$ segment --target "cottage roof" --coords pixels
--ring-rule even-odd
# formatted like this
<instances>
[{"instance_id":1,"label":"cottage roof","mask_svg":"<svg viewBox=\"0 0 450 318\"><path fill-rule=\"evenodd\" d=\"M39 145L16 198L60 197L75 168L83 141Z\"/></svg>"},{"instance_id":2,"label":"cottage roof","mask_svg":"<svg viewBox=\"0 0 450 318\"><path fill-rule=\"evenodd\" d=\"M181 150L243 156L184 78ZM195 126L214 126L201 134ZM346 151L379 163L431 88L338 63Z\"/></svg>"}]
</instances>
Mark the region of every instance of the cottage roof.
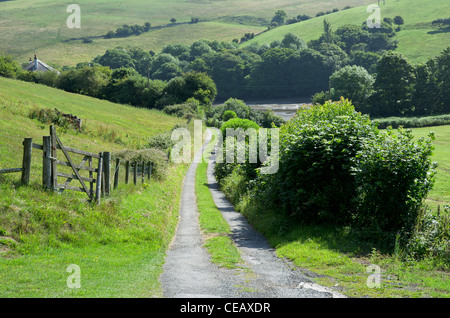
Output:
<instances>
[{"instance_id":1,"label":"cottage roof","mask_svg":"<svg viewBox=\"0 0 450 318\"><path fill-rule=\"evenodd\" d=\"M55 69L38 59L35 54L35 57L33 61L30 57L30 61L28 65L24 67L25 70L32 71L40 71L44 72L49 71L56 71Z\"/></svg>"}]
</instances>

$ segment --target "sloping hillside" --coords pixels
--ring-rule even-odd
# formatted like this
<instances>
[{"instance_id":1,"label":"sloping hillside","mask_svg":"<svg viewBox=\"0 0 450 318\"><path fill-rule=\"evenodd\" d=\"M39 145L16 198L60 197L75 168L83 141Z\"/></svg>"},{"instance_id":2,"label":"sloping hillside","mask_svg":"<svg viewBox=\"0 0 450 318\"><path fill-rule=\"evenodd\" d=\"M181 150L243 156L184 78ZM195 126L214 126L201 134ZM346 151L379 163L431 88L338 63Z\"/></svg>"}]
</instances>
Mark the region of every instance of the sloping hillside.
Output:
<instances>
[{"instance_id":1,"label":"sloping hillside","mask_svg":"<svg viewBox=\"0 0 450 318\"><path fill-rule=\"evenodd\" d=\"M34 108L56 108L62 112L72 114L81 118L84 126L89 135L68 131L66 136L74 143L74 147L78 146L98 151L102 149L120 150L125 147L138 148L144 145L148 138L159 133L169 131L175 125L186 121L169 116L159 111L138 108L130 106L117 104L81 95L68 93L64 91L41 85L8 79L0 77L0 142L5 143L8 137L40 137L48 132L44 125L38 121L29 118L29 112ZM2 158L1 163L6 158Z\"/></svg>"},{"instance_id":2,"label":"sloping hillside","mask_svg":"<svg viewBox=\"0 0 450 318\"><path fill-rule=\"evenodd\" d=\"M444 49L450 45L450 32L445 32L437 31L436 27L432 27L432 21L441 18L446 18L450 16L450 2L443 0L420 0L400 1L386 0L386 4L381 6L381 18L387 17L392 18L399 16L403 17L405 24L401 27L401 31L397 33L396 38L399 42L397 51L402 53L413 62L425 62L428 58L435 57ZM323 31L323 20L326 19L331 23L333 30L344 24L353 24L360 25L370 17L371 13L367 11L367 5L361 5L361 6L329 14L298 23L278 27L262 34L249 41L242 43L243 48L255 42L260 43L270 43L275 40L281 40L286 33L293 33L307 41L319 38Z\"/></svg>"},{"instance_id":3,"label":"sloping hillside","mask_svg":"<svg viewBox=\"0 0 450 318\"><path fill-rule=\"evenodd\" d=\"M70 65L88 61L108 48L119 46L137 46L146 50L158 51L168 43L179 42L189 44L198 39L223 40L230 41L235 38L239 38L248 32L257 33L266 29L259 23L242 23L234 19L224 21L220 18L247 16L263 19L270 21L277 9L284 9L289 17L305 14L313 15L317 12L331 10L335 8L341 9L347 5L356 6L370 3L370 0L322 0L318 1L304 0L253 0L249 1L237 0L216 1L210 0L164 0L129 0L125 2L120 0L98 1L81 0L76 2L81 8L81 28L68 28L66 22L71 13L65 12L69 4L54 0L37 1L29 0L0 1L0 33L2 37L0 44L0 52L13 55L20 63L25 62L36 53L46 62L59 66ZM69 39L101 36L125 24L131 25L149 23L153 26L168 25L173 17L177 23L191 21L191 18L198 18L201 22L193 24L184 24L162 29L156 29L140 35L117 39L94 39L94 43L84 43L80 40L64 42Z\"/></svg>"},{"instance_id":4,"label":"sloping hillside","mask_svg":"<svg viewBox=\"0 0 450 318\"><path fill-rule=\"evenodd\" d=\"M66 191L61 195L42 189L42 154L33 149L30 186L20 185L20 173L0 175L0 297L153 297L161 294L158 279L164 259L165 251L172 238L176 226L182 185L187 165L168 165L165 178L148 180L142 185L124 184L124 169L121 170L119 187L111 192L110 197L104 197L100 205L89 204L83 192ZM0 77L0 169L21 167L23 147L22 142L25 137L32 137L35 143L42 143L42 136L49 134L48 125L29 117L29 112L35 108L57 108L62 112L75 114L83 119L83 133L71 129L57 128L58 135L64 145L93 152L112 151L143 146L150 136L168 131L175 125L186 121L154 111L116 104L66 92L40 85L32 84ZM82 289L71 289L67 282L66 270L70 264L77 264L83 272ZM79 163L78 158L73 157L74 162Z\"/></svg>"}]
</instances>

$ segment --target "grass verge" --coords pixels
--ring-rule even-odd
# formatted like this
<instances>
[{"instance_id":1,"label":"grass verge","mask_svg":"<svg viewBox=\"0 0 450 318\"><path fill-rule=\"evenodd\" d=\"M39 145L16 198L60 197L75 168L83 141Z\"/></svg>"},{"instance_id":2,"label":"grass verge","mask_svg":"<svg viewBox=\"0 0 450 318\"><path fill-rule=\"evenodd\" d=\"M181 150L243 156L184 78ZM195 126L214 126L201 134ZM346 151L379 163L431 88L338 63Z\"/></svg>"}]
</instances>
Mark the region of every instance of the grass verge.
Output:
<instances>
[{"instance_id":1,"label":"grass verge","mask_svg":"<svg viewBox=\"0 0 450 318\"><path fill-rule=\"evenodd\" d=\"M157 297L163 295L158 280L164 261L165 252L173 236L176 227L182 182L187 168L184 164L170 167L170 172L163 181L152 181L144 186L122 185L98 206L91 206L68 193L61 196L50 193L44 193L37 187L16 187L3 183L0 200L0 226L3 237L9 237L15 246L5 247L0 255L0 297L96 297ZM69 289L67 283L70 274L66 270L70 264L79 265L81 272L80 279L81 289Z\"/></svg>"},{"instance_id":2,"label":"grass verge","mask_svg":"<svg viewBox=\"0 0 450 318\"><path fill-rule=\"evenodd\" d=\"M243 263L239 251L234 244L232 240L228 235L231 231L229 226L223 217L220 211L217 207L212 197L207 179L207 173L208 163L213 142L210 142L205 152L207 155L202 162L198 164L195 183L196 187L197 206L199 211L199 220L201 228L205 235L205 246L211 256L212 262L224 267L232 268L236 268Z\"/></svg>"}]
</instances>

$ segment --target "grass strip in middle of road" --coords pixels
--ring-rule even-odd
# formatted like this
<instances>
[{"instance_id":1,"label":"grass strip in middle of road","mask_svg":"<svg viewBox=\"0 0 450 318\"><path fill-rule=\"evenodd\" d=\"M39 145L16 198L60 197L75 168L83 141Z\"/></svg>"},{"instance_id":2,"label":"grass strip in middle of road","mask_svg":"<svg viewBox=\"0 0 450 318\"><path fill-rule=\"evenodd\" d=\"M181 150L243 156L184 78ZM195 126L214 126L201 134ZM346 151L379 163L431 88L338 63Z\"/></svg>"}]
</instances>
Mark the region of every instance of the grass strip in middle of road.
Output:
<instances>
[{"instance_id":1,"label":"grass strip in middle of road","mask_svg":"<svg viewBox=\"0 0 450 318\"><path fill-rule=\"evenodd\" d=\"M222 267L237 268L243 261L237 248L234 244L232 240L228 235L231 231L230 227L223 217L220 211L217 207L214 201L209 188L207 177L207 172L208 164L211 153L211 149L212 141L205 150L206 155L200 164L199 162L196 172L196 179L195 183L196 189L196 197L199 214L199 218L200 226L206 238L204 245L211 256L212 262Z\"/></svg>"}]
</instances>

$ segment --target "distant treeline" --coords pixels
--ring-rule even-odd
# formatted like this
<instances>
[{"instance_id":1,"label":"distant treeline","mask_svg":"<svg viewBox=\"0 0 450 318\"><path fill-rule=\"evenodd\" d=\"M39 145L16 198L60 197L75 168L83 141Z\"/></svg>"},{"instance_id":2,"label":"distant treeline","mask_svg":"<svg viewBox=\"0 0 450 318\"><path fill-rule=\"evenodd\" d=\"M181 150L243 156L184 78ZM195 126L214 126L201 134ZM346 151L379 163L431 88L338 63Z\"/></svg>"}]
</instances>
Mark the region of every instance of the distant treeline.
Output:
<instances>
[{"instance_id":1,"label":"distant treeline","mask_svg":"<svg viewBox=\"0 0 450 318\"><path fill-rule=\"evenodd\" d=\"M360 65L372 73L376 72L376 66L383 53L396 48L394 27L389 22L383 22L381 28L375 30L364 26L349 25L341 26L334 33L330 26L326 27L321 38L307 43L294 34L287 34L284 38L268 44L252 44L244 48L239 48L236 42L226 42L199 40L190 45L184 44L168 44L159 54L136 49L112 49L92 60L91 65L99 64L114 69L124 67L134 68L138 73L151 79L167 81L186 72L193 71L207 73L216 83L218 90L218 99L225 100L231 97L243 99L259 98L275 98L299 96L308 96L328 88L329 77L337 70L346 65ZM252 34L247 34L246 39L252 38Z\"/></svg>"},{"instance_id":2,"label":"distant treeline","mask_svg":"<svg viewBox=\"0 0 450 318\"><path fill-rule=\"evenodd\" d=\"M199 18L192 17L190 22L176 23L176 19L174 18L171 19L171 24L167 25L163 25L155 27L152 27L151 23L147 22L143 25L131 25L125 24L119 27L114 31L109 31L104 37L108 39L111 38L119 38L131 36L138 36L153 29L160 28L177 24L183 24L188 23L192 24L200 22Z\"/></svg>"},{"instance_id":3,"label":"distant treeline","mask_svg":"<svg viewBox=\"0 0 450 318\"><path fill-rule=\"evenodd\" d=\"M193 96L202 103L211 104L215 99L224 101L230 98L245 100L302 97L312 97L313 102L324 102L329 99L338 100L342 96L350 99L359 111L378 117L391 116L420 116L450 113L449 104L450 48L443 51L440 55L424 64L413 65L400 54L393 52L397 46L395 20L401 21L398 16L394 19L385 18L380 28L368 28L366 24L358 25L347 24L333 30L331 24L324 20L324 30L320 38L306 42L294 34L288 33L281 39L268 44L253 43L242 49L236 42L198 40L191 44L168 44L158 53L137 48L120 48L110 49L90 62L79 64L75 67L63 67L61 75L45 73L41 74L15 71L10 58L3 57L0 61L0 75L44 84L87 95L142 107L157 108L184 101ZM182 98L177 97L176 87L183 86L184 74L196 74L198 80L207 82L206 88L198 87L189 94L181 93Z\"/></svg>"},{"instance_id":4,"label":"distant treeline","mask_svg":"<svg viewBox=\"0 0 450 318\"><path fill-rule=\"evenodd\" d=\"M112 38L127 37L133 35L139 35L145 32L148 32L151 28L151 23L147 22L142 26L138 25L134 25L128 26L130 25L125 24L120 27L115 30L117 31L109 31L105 36L105 38Z\"/></svg>"},{"instance_id":5,"label":"distant treeline","mask_svg":"<svg viewBox=\"0 0 450 318\"><path fill-rule=\"evenodd\" d=\"M432 20L432 24L448 25L450 25L450 18L446 18L442 19L437 19L433 21Z\"/></svg>"}]
</instances>

